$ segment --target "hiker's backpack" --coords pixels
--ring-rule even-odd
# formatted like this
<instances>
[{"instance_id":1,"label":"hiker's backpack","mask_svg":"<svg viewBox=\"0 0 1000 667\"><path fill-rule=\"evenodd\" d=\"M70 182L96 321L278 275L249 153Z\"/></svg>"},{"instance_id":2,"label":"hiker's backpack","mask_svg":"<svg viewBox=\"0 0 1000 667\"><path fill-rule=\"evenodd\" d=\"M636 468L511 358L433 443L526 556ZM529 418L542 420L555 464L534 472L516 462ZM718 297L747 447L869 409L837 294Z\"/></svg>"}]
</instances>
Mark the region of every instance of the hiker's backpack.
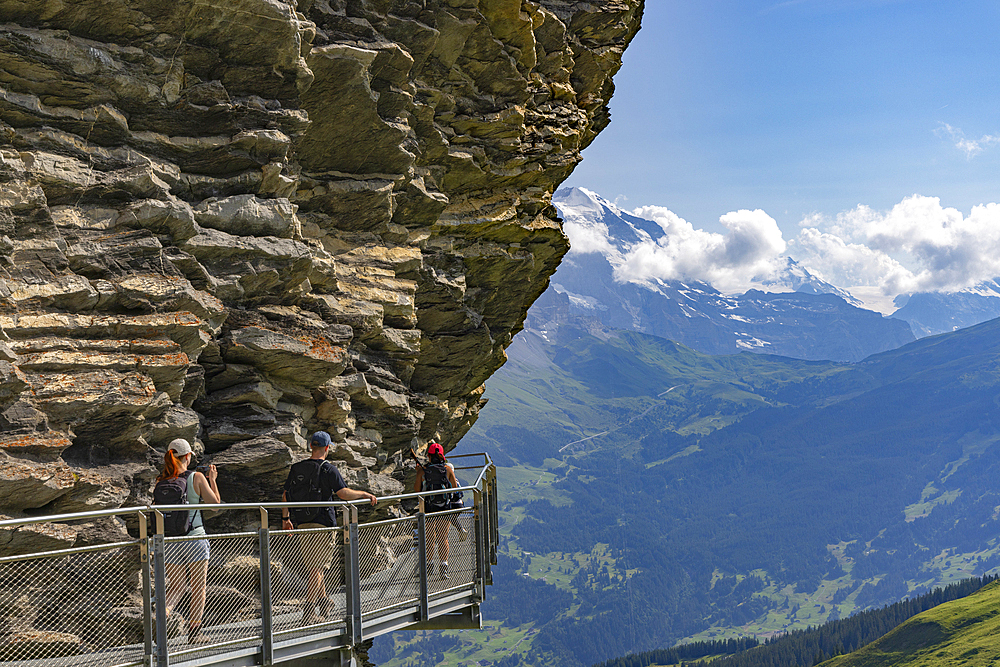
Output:
<instances>
[{"instance_id":1,"label":"hiker's backpack","mask_svg":"<svg viewBox=\"0 0 1000 667\"><path fill-rule=\"evenodd\" d=\"M153 505L173 505L188 504L188 478L193 472L187 471L178 477L162 480L156 483L153 492ZM191 531L195 513L187 510L178 510L163 512L164 520L164 536L175 537L187 535Z\"/></svg>"},{"instance_id":2,"label":"hiker's backpack","mask_svg":"<svg viewBox=\"0 0 1000 667\"><path fill-rule=\"evenodd\" d=\"M451 489L451 485L448 479L448 466L444 463L430 463L423 466L424 473L423 482L423 490L427 491ZM434 512L449 509L451 494L442 493L423 497L426 511Z\"/></svg>"},{"instance_id":3,"label":"hiker's backpack","mask_svg":"<svg viewBox=\"0 0 1000 667\"><path fill-rule=\"evenodd\" d=\"M291 466L287 491L287 499L292 502L320 501L325 499L319 478L321 469L326 462L313 459L306 459ZM294 525L313 522L321 509L317 507L290 507L289 512Z\"/></svg>"}]
</instances>

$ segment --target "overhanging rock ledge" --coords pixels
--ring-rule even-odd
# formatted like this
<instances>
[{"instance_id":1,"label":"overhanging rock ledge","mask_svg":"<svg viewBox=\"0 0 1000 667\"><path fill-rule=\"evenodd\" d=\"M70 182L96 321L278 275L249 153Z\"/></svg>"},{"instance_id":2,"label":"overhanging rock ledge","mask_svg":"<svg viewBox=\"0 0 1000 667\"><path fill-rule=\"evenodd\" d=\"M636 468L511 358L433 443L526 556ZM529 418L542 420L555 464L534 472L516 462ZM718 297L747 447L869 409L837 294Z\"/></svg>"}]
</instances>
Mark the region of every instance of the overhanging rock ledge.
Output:
<instances>
[{"instance_id":1,"label":"overhanging rock ledge","mask_svg":"<svg viewBox=\"0 0 1000 667\"><path fill-rule=\"evenodd\" d=\"M172 437L187 437L221 462L220 485L227 500L274 500L290 460L302 456L309 430L328 430L348 481L380 494L399 492L406 473L402 450L436 439L451 448L477 418L485 381L505 360L505 350L568 247L549 197L609 119L607 106L623 51L639 27L643 0L173 0L0 0L0 500L0 513L67 512L146 503L162 450Z\"/></svg>"}]
</instances>

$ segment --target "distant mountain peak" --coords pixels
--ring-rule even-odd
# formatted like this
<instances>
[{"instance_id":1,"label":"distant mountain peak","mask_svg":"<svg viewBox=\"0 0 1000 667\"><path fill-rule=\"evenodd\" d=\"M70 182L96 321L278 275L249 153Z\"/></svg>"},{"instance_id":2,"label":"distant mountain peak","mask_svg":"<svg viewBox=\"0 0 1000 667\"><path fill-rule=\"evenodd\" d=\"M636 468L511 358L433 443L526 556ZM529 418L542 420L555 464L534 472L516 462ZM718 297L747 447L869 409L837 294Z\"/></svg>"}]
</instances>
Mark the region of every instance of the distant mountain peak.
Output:
<instances>
[{"instance_id":1,"label":"distant mountain peak","mask_svg":"<svg viewBox=\"0 0 1000 667\"><path fill-rule=\"evenodd\" d=\"M600 252L614 264L623 261L624 254L638 244L655 242L664 235L663 229L654 221L635 216L590 190L575 187L559 189L553 196L553 203L559 211L571 240L571 252ZM604 242L599 243L595 237L601 237Z\"/></svg>"},{"instance_id":2,"label":"distant mountain peak","mask_svg":"<svg viewBox=\"0 0 1000 667\"><path fill-rule=\"evenodd\" d=\"M571 254L599 253L605 257L612 267L619 268L626 260L626 255L643 243L661 243L666 237L665 231L656 221L636 216L590 190L579 187L559 189L553 196L553 203L559 210L572 244ZM749 287L772 293L792 291L813 294L835 294L854 306L863 307L862 302L843 289L824 281L791 257L785 257L783 267L767 275L754 277ZM653 278L631 281L655 292L664 286L676 289L678 285L693 284L700 290L716 291L714 287L700 280L685 279L677 281Z\"/></svg>"},{"instance_id":3,"label":"distant mountain peak","mask_svg":"<svg viewBox=\"0 0 1000 667\"><path fill-rule=\"evenodd\" d=\"M863 302L855 297L848 291L825 281L812 273L805 267L791 257L785 257L785 266L773 275L766 277L754 277L753 282L768 289L762 290L771 292L789 290L801 293L814 294L835 294L854 306L864 308Z\"/></svg>"},{"instance_id":4,"label":"distant mountain peak","mask_svg":"<svg viewBox=\"0 0 1000 667\"><path fill-rule=\"evenodd\" d=\"M593 191L580 187L566 187L556 191L553 196L554 200L558 199L561 205L580 211L589 210L600 215L606 210L616 214L622 214L622 210L614 204Z\"/></svg>"},{"instance_id":5,"label":"distant mountain peak","mask_svg":"<svg viewBox=\"0 0 1000 667\"><path fill-rule=\"evenodd\" d=\"M704 280L683 276L675 280L641 271L645 278L622 279L638 272L625 270L636 257L652 262L669 245L667 232L674 227L637 216L584 188L563 188L552 196L573 246L552 278L549 290L532 308L527 326L546 331L582 318L592 330L596 321L608 328L638 331L665 337L708 353L764 352L809 359L855 360L914 340L908 324L887 319L861 307L861 302L845 290L830 284L788 256L772 269L747 284L750 289L743 293L724 292ZM681 234L687 231L682 220Z\"/></svg>"}]
</instances>

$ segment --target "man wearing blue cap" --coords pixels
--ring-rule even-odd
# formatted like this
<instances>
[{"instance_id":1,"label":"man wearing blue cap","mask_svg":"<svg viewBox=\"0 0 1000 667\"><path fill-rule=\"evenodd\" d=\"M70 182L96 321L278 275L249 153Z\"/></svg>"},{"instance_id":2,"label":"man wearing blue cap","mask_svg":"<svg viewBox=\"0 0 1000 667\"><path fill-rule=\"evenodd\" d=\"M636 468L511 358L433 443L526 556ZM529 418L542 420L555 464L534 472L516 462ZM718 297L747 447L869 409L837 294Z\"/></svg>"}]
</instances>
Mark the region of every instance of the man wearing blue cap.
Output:
<instances>
[{"instance_id":1,"label":"man wearing blue cap","mask_svg":"<svg viewBox=\"0 0 1000 667\"><path fill-rule=\"evenodd\" d=\"M334 494L341 500L368 499L373 506L378 498L369 492L348 488L336 466L326 459L331 442L329 434L323 430L313 433L310 443L312 456L291 466L284 488L282 499L287 502L316 500L327 502L333 501ZM300 535L300 544L308 575L306 599L303 605L302 625L311 625L323 622L331 607L331 602L327 595L323 579L324 571L330 566L335 548L335 536L333 530L318 530ZM293 528L292 514L296 515L294 528L305 529L336 528L336 516L332 506L317 508L284 508L282 519L282 530L289 530ZM321 608L317 615L317 600Z\"/></svg>"}]
</instances>

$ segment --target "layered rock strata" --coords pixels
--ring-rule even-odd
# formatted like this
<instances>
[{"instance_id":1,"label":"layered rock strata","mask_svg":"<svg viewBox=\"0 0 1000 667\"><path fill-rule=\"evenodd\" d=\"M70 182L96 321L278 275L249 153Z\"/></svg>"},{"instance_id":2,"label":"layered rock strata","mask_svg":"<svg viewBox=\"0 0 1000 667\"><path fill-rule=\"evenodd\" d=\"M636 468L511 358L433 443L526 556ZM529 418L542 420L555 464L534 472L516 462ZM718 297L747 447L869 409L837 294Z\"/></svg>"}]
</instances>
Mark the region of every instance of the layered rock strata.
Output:
<instances>
[{"instance_id":1,"label":"layered rock strata","mask_svg":"<svg viewBox=\"0 0 1000 667\"><path fill-rule=\"evenodd\" d=\"M568 247L549 197L609 118L607 105L624 49L639 27L641 0L178 0L0 0L0 479L0 508L4 513L67 512L145 503L167 441L187 437L220 464L222 491L228 500L275 499L289 463L303 454L309 430L327 429L348 481L381 495L403 491L402 449L436 440L452 447L477 418L485 380L505 361L505 350Z\"/></svg>"}]
</instances>

